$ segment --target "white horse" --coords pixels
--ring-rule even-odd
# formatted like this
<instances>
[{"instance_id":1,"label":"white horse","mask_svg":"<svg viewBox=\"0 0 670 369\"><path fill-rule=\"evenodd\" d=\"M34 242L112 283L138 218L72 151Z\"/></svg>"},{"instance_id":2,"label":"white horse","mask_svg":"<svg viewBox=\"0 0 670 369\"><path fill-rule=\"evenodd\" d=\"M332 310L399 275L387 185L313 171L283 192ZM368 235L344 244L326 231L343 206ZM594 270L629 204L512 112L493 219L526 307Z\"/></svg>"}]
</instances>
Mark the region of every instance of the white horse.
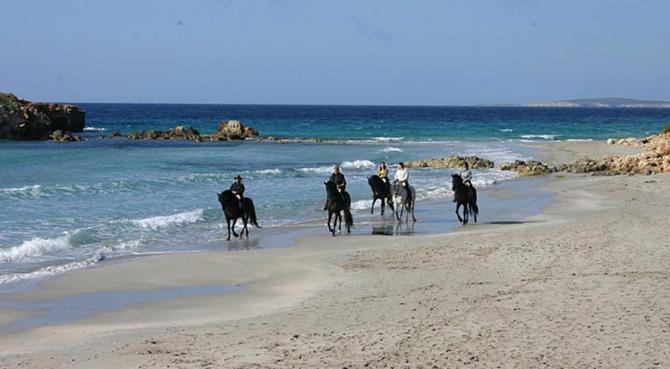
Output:
<instances>
[{"instance_id":1,"label":"white horse","mask_svg":"<svg viewBox=\"0 0 670 369\"><path fill-rule=\"evenodd\" d=\"M392 183L392 190L393 202L395 205L394 212L398 221L400 221L403 214L406 210L405 218L406 223L411 212L413 221L417 221L416 220L414 213L416 194L415 189L410 185L411 196L408 196L407 190L397 180Z\"/></svg>"}]
</instances>

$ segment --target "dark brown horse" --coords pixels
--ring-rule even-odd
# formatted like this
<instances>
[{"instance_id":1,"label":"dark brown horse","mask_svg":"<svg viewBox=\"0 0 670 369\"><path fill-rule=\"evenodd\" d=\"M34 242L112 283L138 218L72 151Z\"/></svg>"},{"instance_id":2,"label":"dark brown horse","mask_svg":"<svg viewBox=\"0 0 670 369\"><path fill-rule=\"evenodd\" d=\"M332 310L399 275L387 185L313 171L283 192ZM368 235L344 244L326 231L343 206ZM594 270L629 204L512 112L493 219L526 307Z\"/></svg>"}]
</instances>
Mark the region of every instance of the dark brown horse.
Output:
<instances>
[{"instance_id":1,"label":"dark brown horse","mask_svg":"<svg viewBox=\"0 0 670 369\"><path fill-rule=\"evenodd\" d=\"M242 207L240 207L240 202L236 196L229 189L221 193L217 193L219 202L221 203L222 209L226 219L228 232L227 240L230 240L231 232L237 238L246 233L247 239L249 234L247 225L249 223L257 228L261 228L257 222L255 208L251 198L244 197L242 201ZM235 231L235 224L238 218L241 218L243 222L243 228L239 236Z\"/></svg>"},{"instance_id":2,"label":"dark brown horse","mask_svg":"<svg viewBox=\"0 0 670 369\"><path fill-rule=\"evenodd\" d=\"M477 220L478 211L477 200L477 194L476 189L472 186L467 186L463 181L461 176L457 174L452 174L452 191L454 191L456 203L457 203L456 210L456 214L459 220L464 225L468 223L469 219L469 214L472 214L476 224ZM459 213L459 208L463 205L463 217L462 219Z\"/></svg>"},{"instance_id":3,"label":"dark brown horse","mask_svg":"<svg viewBox=\"0 0 670 369\"><path fill-rule=\"evenodd\" d=\"M368 182L371 188L373 196L373 202L371 206L371 214L374 214L374 207L377 200L380 200L381 204L381 215L384 215L386 202L388 204L392 211L394 210L393 206L393 202L389 184L377 175L373 175L368 178ZM388 177L386 180L388 181Z\"/></svg>"},{"instance_id":4,"label":"dark brown horse","mask_svg":"<svg viewBox=\"0 0 670 369\"><path fill-rule=\"evenodd\" d=\"M350 210L351 200L350 195L345 191L339 192L336 185L332 182L324 182L326 189L327 198L326 207L328 211L328 228L334 237L336 233L336 226L341 232L342 218L342 212L344 212L344 217L347 233L350 233L353 222L353 218ZM332 227L331 226L331 219L333 220Z\"/></svg>"}]
</instances>

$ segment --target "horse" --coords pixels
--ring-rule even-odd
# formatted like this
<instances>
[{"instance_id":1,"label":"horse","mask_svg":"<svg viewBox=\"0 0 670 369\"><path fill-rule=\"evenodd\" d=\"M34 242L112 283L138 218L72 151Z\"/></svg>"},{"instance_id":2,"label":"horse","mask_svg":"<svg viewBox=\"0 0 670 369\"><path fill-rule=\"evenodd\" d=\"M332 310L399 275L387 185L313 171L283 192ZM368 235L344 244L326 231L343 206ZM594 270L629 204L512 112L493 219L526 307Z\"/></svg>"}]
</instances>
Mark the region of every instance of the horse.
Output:
<instances>
[{"instance_id":1,"label":"horse","mask_svg":"<svg viewBox=\"0 0 670 369\"><path fill-rule=\"evenodd\" d=\"M463 182L462 177L458 174L452 174L452 191L454 191L457 205L455 211L459 221L463 223L463 225L467 224L469 219L469 214L472 213L475 224L477 221L478 210L477 201L477 194L476 189L472 186L468 186ZM459 213L459 209L463 204L463 217L462 219Z\"/></svg>"},{"instance_id":2,"label":"horse","mask_svg":"<svg viewBox=\"0 0 670 369\"><path fill-rule=\"evenodd\" d=\"M385 205L387 202L392 211L394 210L393 205L393 201L390 190L389 186L382 178L377 175L373 175L368 178L368 183L371 187L373 198L373 202L371 208L371 214L374 214L374 206L377 200L381 200L381 215L384 215L385 209Z\"/></svg>"},{"instance_id":3,"label":"horse","mask_svg":"<svg viewBox=\"0 0 670 369\"><path fill-rule=\"evenodd\" d=\"M335 183L329 181L324 183L326 188L327 200L328 220L327 224L329 230L334 237L336 233L336 225L341 233L342 217L342 210L344 213L344 217L347 233L350 233L353 222L353 218L350 210L351 200L350 195L345 191L339 192ZM335 214L332 226L331 225L331 220Z\"/></svg>"},{"instance_id":4,"label":"horse","mask_svg":"<svg viewBox=\"0 0 670 369\"><path fill-rule=\"evenodd\" d=\"M404 211L407 212L405 221L407 222L410 213L411 213L413 221L416 222L414 212L416 196L416 192L414 188L410 186L411 196L408 195L407 189L396 180L392 184L391 190L393 202L395 206L394 212L398 221L400 221Z\"/></svg>"},{"instance_id":5,"label":"horse","mask_svg":"<svg viewBox=\"0 0 670 369\"><path fill-rule=\"evenodd\" d=\"M229 241L231 237L231 229L233 234L236 238L246 234L248 240L249 234L247 224L249 223L258 228L262 228L258 225L257 221L255 209L252 199L245 197L242 200L242 207L240 207L240 202L233 192L229 190L226 190L221 193L217 193L219 202L221 203L222 209L226 219L228 232L227 240ZM243 228L239 236L235 231L235 224L238 218L241 218L243 222Z\"/></svg>"}]
</instances>

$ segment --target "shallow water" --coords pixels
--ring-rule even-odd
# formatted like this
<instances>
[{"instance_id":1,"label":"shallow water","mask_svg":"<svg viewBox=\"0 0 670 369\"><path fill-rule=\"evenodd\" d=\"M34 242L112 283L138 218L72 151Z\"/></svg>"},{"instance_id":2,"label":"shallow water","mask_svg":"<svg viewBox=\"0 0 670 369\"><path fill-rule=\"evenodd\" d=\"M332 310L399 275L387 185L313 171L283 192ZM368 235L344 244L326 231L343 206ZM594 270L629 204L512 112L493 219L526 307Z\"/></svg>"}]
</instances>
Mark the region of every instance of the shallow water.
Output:
<instances>
[{"instance_id":1,"label":"shallow water","mask_svg":"<svg viewBox=\"0 0 670 369\"><path fill-rule=\"evenodd\" d=\"M482 156L498 163L531 157L533 153L521 145L524 140L585 139L646 134L658 130L670 117L670 109L550 109L488 108L264 106L83 104L87 112L87 142L59 144L51 142L0 142L0 242L0 285L49 276L93 265L110 258L151 253L228 249L272 246L266 241L253 241L255 236L275 234L323 223L324 182L334 164L342 165L352 198L355 218L364 222L371 200L367 179L379 161L395 162L456 154ZM98 135L116 130L167 129L179 124L191 125L205 133L213 131L219 120L237 118L260 130L262 134L289 137L315 137L348 140L349 144L282 144L257 142L205 143L153 141L100 140ZM252 240L230 246L226 242L216 193L227 188L238 173L244 177L248 195L254 199L262 230L252 230ZM447 199L450 195L450 170L412 170L411 182L416 187L419 199L432 200ZM479 187L486 187L515 178L515 174L492 169L474 171L474 182ZM431 217L422 215L415 229L423 229ZM388 226L377 225L379 233L387 233Z\"/></svg>"}]
</instances>

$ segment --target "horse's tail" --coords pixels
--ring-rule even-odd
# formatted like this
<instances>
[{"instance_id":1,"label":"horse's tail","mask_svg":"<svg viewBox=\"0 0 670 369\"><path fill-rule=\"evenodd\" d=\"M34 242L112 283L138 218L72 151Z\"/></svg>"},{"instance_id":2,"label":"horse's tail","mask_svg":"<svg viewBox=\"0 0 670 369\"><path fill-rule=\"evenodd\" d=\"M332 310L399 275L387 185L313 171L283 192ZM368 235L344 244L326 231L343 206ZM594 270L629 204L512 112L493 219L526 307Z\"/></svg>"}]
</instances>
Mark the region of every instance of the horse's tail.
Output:
<instances>
[{"instance_id":1,"label":"horse's tail","mask_svg":"<svg viewBox=\"0 0 670 369\"><path fill-rule=\"evenodd\" d=\"M353 225L353 218L352 214L350 210L351 204L351 198L349 194L350 193L344 192L344 196L345 204L343 211L344 211L344 217L345 223L347 227L352 227Z\"/></svg>"},{"instance_id":2,"label":"horse's tail","mask_svg":"<svg viewBox=\"0 0 670 369\"><path fill-rule=\"evenodd\" d=\"M252 200L248 198L249 204L248 214L249 216L249 221L254 227L258 228L262 228L258 223L254 205Z\"/></svg>"},{"instance_id":3,"label":"horse's tail","mask_svg":"<svg viewBox=\"0 0 670 369\"><path fill-rule=\"evenodd\" d=\"M349 208L345 208L344 211L344 215L345 223L347 227L352 227L353 225L353 217L351 212Z\"/></svg>"},{"instance_id":4,"label":"horse's tail","mask_svg":"<svg viewBox=\"0 0 670 369\"><path fill-rule=\"evenodd\" d=\"M475 188L473 186L472 189L473 197L471 203L471 207L475 215L478 215L479 211L477 203L477 192Z\"/></svg>"}]
</instances>

